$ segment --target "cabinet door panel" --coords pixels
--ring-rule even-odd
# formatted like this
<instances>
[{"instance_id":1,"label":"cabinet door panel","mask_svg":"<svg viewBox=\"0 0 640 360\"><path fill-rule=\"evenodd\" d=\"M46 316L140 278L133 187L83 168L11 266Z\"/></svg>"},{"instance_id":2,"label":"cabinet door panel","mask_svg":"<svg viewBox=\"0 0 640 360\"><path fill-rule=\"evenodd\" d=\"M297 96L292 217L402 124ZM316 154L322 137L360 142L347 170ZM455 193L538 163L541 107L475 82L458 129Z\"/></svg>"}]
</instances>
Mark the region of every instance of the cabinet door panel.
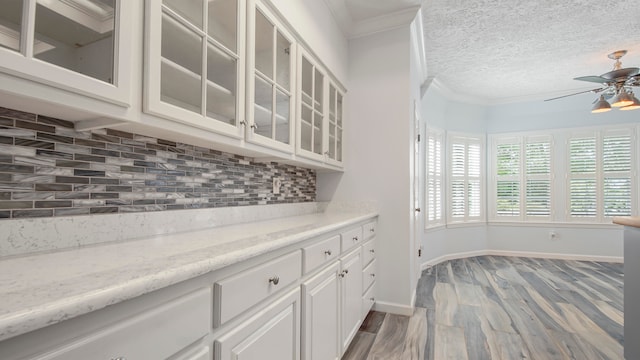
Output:
<instances>
[{"instance_id":1,"label":"cabinet door panel","mask_svg":"<svg viewBox=\"0 0 640 360\"><path fill-rule=\"evenodd\" d=\"M338 360L340 355L339 332L339 285L338 278L339 264L336 263L303 284L303 309L304 314L303 347L303 360Z\"/></svg>"},{"instance_id":2,"label":"cabinet door panel","mask_svg":"<svg viewBox=\"0 0 640 360\"><path fill-rule=\"evenodd\" d=\"M249 11L249 31L248 46L249 50L248 69L248 96L247 117L251 125L247 130L247 140L251 142L289 153L294 151L292 139L294 134L293 120L294 110L292 79L295 78L294 71L294 63L290 58L296 54L295 50L296 46L294 37L285 30L285 26L280 23L275 15L259 1L251 1Z\"/></svg>"},{"instance_id":3,"label":"cabinet door panel","mask_svg":"<svg viewBox=\"0 0 640 360\"><path fill-rule=\"evenodd\" d=\"M343 277L342 278L342 329L341 333L342 339L342 351L344 352L355 335L361 323L362 303L362 271L361 252L359 248L357 250L341 260Z\"/></svg>"},{"instance_id":4,"label":"cabinet door panel","mask_svg":"<svg viewBox=\"0 0 640 360\"><path fill-rule=\"evenodd\" d=\"M215 342L216 354L216 360L261 360L265 359L294 360L299 359L299 302L300 290L296 289L275 302L271 305L221 337Z\"/></svg>"}]
</instances>

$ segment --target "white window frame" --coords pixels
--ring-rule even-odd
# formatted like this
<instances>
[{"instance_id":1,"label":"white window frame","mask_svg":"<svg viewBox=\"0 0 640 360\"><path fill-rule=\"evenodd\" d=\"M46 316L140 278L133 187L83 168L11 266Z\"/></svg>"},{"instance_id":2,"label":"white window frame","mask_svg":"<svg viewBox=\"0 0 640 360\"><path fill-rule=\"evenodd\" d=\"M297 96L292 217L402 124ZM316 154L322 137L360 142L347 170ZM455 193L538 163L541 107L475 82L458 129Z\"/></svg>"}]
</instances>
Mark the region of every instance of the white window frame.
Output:
<instances>
[{"instance_id":1,"label":"white window frame","mask_svg":"<svg viewBox=\"0 0 640 360\"><path fill-rule=\"evenodd\" d=\"M426 156L425 172L426 172L425 190L426 200L425 225L426 229L442 226L446 224L445 203L444 189L446 188L446 183L444 157L446 147L445 140L445 133L442 129L427 127ZM438 189L437 183L441 184Z\"/></svg>"},{"instance_id":2,"label":"white window frame","mask_svg":"<svg viewBox=\"0 0 640 360\"><path fill-rule=\"evenodd\" d=\"M447 132L446 140L447 158L446 174L447 174L446 182L447 194L446 198L447 206L447 224L481 223L486 222L486 187L485 182L486 164L486 134L478 134L455 132ZM457 180L462 180L464 184L464 197L466 201L464 207L464 215L461 217L453 217L452 190L452 183ZM452 147L457 144L464 144L465 148L465 167L463 176L454 176L452 173ZM479 214L476 216L469 215L468 192L470 181L479 181ZM479 176L473 176L469 175L468 160L469 153L468 149L471 144L479 145Z\"/></svg>"}]
</instances>

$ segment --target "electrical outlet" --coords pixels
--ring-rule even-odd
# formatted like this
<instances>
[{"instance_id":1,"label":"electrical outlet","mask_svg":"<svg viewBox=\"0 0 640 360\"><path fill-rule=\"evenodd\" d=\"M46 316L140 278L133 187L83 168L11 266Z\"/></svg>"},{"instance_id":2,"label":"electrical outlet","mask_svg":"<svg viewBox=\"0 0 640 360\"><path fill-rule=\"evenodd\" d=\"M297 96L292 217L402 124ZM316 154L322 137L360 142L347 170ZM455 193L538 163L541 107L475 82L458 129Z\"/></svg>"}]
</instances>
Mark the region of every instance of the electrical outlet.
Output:
<instances>
[{"instance_id":1,"label":"electrical outlet","mask_svg":"<svg viewBox=\"0 0 640 360\"><path fill-rule=\"evenodd\" d=\"M281 180L280 178L276 177L274 177L273 180L273 194L280 194Z\"/></svg>"}]
</instances>

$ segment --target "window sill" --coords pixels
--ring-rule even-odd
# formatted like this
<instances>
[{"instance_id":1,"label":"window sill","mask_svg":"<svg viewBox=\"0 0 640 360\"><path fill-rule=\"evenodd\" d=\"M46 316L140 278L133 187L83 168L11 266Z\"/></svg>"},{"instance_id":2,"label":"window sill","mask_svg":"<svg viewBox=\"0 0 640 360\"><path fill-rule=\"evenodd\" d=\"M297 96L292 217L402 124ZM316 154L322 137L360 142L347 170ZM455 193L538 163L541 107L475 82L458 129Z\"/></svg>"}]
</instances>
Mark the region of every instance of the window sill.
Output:
<instances>
[{"instance_id":1,"label":"window sill","mask_svg":"<svg viewBox=\"0 0 640 360\"><path fill-rule=\"evenodd\" d=\"M541 222L505 221L489 221L487 225L494 226L501 226L524 227L544 227L548 228L552 227L555 228L576 228L599 229L617 229L621 226L611 223L595 223L573 222Z\"/></svg>"}]
</instances>

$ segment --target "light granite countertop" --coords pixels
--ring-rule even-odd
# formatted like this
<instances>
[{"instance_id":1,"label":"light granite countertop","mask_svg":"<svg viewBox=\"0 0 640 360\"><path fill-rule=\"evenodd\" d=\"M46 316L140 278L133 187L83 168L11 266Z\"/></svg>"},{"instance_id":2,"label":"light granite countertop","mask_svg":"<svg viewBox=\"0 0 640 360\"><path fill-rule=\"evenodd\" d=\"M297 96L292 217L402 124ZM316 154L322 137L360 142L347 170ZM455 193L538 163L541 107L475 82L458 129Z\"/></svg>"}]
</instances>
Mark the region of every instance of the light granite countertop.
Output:
<instances>
[{"instance_id":1,"label":"light granite countertop","mask_svg":"<svg viewBox=\"0 0 640 360\"><path fill-rule=\"evenodd\" d=\"M28 255L0 260L0 340L16 336L130 299L253 257L276 250L333 230L375 217L377 212L369 210L356 211L333 211L287 217L178 233L157 235L137 240L96 245L49 253Z\"/></svg>"}]
</instances>

